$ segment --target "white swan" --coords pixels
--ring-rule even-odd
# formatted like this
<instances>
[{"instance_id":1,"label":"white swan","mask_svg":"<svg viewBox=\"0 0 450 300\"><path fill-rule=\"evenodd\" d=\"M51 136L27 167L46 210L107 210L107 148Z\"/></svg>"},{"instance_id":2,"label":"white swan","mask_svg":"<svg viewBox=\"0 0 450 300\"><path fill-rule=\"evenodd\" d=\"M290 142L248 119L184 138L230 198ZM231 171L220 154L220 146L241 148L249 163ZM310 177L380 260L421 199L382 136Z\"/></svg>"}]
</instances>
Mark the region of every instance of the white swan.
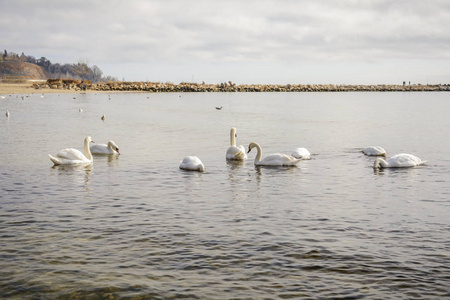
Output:
<instances>
[{"instance_id":1,"label":"white swan","mask_svg":"<svg viewBox=\"0 0 450 300\"><path fill-rule=\"evenodd\" d=\"M379 146L370 146L368 147L363 149L362 151L365 155L370 156L386 156L387 154L386 150L383 148Z\"/></svg>"},{"instance_id":2,"label":"white swan","mask_svg":"<svg viewBox=\"0 0 450 300\"><path fill-rule=\"evenodd\" d=\"M374 163L374 169L385 168L397 168L412 167L421 165L427 162L423 161L419 158L413 155L409 154L402 153L393 156L388 159L387 160L387 161L382 158L377 158Z\"/></svg>"},{"instance_id":3,"label":"white swan","mask_svg":"<svg viewBox=\"0 0 450 300\"><path fill-rule=\"evenodd\" d=\"M50 160L56 165L70 165L89 164L93 164L93 158L89 147L89 143L94 141L92 139L89 135L84 141L84 147L85 155L78 150L73 148L69 148L63 149L58 152L57 157L53 157L53 156L49 154Z\"/></svg>"},{"instance_id":4,"label":"white swan","mask_svg":"<svg viewBox=\"0 0 450 300\"><path fill-rule=\"evenodd\" d=\"M114 141L110 140L109 142L108 140L108 144L97 144L90 146L90 150L92 154L120 154L118 146L116 145Z\"/></svg>"},{"instance_id":5,"label":"white swan","mask_svg":"<svg viewBox=\"0 0 450 300\"><path fill-rule=\"evenodd\" d=\"M236 132L236 128L231 128L230 133L230 146L227 150L226 155L226 159L229 160L245 160L247 159L247 155L246 155L244 146L240 145L241 146L236 146L236 140L235 142Z\"/></svg>"},{"instance_id":6,"label":"white swan","mask_svg":"<svg viewBox=\"0 0 450 300\"><path fill-rule=\"evenodd\" d=\"M182 169L190 171L195 171L204 172L205 170L205 168L203 164L199 158L195 156L186 156L180 163L179 168Z\"/></svg>"},{"instance_id":7,"label":"white swan","mask_svg":"<svg viewBox=\"0 0 450 300\"><path fill-rule=\"evenodd\" d=\"M295 157L280 153L278 153L272 154L268 156L261 160L262 154L262 150L261 146L257 143L253 142L249 144L249 149L247 153L248 153L252 150L251 149L256 147L257 149L257 154L255 158L254 163L256 166L293 166L300 162L300 159L296 159Z\"/></svg>"},{"instance_id":8,"label":"white swan","mask_svg":"<svg viewBox=\"0 0 450 300\"><path fill-rule=\"evenodd\" d=\"M306 160L311 158L311 155L309 151L305 148L296 148L292 154L291 155L296 158Z\"/></svg>"}]
</instances>

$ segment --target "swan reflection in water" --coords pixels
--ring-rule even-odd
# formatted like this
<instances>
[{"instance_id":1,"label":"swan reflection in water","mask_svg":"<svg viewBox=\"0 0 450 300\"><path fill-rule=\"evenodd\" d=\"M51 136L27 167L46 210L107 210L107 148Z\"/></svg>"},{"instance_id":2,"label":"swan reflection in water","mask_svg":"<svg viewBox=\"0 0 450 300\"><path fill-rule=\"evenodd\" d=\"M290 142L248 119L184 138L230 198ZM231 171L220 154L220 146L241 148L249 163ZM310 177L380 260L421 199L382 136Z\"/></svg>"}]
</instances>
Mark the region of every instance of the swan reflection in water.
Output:
<instances>
[{"instance_id":1,"label":"swan reflection in water","mask_svg":"<svg viewBox=\"0 0 450 300\"><path fill-rule=\"evenodd\" d=\"M245 161L241 160L227 160L226 163L229 170L238 170L242 168L243 165L244 167Z\"/></svg>"},{"instance_id":2,"label":"swan reflection in water","mask_svg":"<svg viewBox=\"0 0 450 300\"><path fill-rule=\"evenodd\" d=\"M54 174L58 175L58 180L65 182L76 182L80 183L84 185L87 190L88 188L93 168L93 165L55 165L50 168Z\"/></svg>"},{"instance_id":3,"label":"swan reflection in water","mask_svg":"<svg viewBox=\"0 0 450 300\"><path fill-rule=\"evenodd\" d=\"M117 155L108 155L107 158L108 166L113 167L114 167L118 166L119 160L119 156Z\"/></svg>"}]
</instances>

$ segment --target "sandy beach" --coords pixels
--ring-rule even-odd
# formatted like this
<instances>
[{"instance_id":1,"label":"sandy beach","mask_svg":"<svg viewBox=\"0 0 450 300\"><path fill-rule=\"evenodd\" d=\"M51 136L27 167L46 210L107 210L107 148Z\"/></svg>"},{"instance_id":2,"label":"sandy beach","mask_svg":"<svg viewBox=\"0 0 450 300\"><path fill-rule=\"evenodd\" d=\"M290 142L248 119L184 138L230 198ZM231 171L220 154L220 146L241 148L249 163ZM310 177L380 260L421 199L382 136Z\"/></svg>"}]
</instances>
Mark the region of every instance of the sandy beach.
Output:
<instances>
[{"instance_id":1,"label":"sandy beach","mask_svg":"<svg viewBox=\"0 0 450 300\"><path fill-rule=\"evenodd\" d=\"M36 89L32 87L32 86L34 82L20 83L8 83L0 82L0 95L19 94L29 94L40 93L38 94L47 93L76 93L76 91L72 90L56 89L46 88ZM88 90L85 92L94 92Z\"/></svg>"}]
</instances>

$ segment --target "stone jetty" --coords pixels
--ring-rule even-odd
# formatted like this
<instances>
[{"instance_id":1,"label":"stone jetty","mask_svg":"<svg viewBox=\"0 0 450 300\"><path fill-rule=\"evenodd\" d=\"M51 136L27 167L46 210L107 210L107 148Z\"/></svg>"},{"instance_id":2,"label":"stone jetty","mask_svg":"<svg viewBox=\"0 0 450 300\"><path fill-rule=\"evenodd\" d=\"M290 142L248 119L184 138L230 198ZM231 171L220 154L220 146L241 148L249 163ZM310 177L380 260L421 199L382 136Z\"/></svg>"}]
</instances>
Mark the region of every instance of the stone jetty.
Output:
<instances>
[{"instance_id":1,"label":"stone jetty","mask_svg":"<svg viewBox=\"0 0 450 300\"><path fill-rule=\"evenodd\" d=\"M394 92L398 91L402 92L409 91L450 91L450 85L424 85L420 84L408 85L389 85L385 84L375 85L344 85L322 84L288 84L284 85L276 84L245 84L237 85L231 82L217 84L195 83L191 83L183 82L178 84L153 82L119 82L93 83L89 81L62 79L49 79L45 82L35 83L32 86L36 89L46 88L79 91L106 91L111 92L115 91L120 92L214 92Z\"/></svg>"}]
</instances>

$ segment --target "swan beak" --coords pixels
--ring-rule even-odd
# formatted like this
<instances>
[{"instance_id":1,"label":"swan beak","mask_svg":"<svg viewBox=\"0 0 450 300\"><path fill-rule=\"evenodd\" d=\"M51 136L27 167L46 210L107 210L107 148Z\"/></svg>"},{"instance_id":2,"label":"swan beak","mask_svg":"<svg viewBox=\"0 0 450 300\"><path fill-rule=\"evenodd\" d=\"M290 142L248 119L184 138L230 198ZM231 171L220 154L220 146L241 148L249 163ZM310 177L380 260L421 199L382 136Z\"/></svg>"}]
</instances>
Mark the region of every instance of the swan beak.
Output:
<instances>
[{"instance_id":1,"label":"swan beak","mask_svg":"<svg viewBox=\"0 0 450 300\"><path fill-rule=\"evenodd\" d=\"M118 154L120 154L119 149L117 148L115 149Z\"/></svg>"},{"instance_id":2,"label":"swan beak","mask_svg":"<svg viewBox=\"0 0 450 300\"><path fill-rule=\"evenodd\" d=\"M250 153L251 149L250 147L247 152L248 153Z\"/></svg>"}]
</instances>

